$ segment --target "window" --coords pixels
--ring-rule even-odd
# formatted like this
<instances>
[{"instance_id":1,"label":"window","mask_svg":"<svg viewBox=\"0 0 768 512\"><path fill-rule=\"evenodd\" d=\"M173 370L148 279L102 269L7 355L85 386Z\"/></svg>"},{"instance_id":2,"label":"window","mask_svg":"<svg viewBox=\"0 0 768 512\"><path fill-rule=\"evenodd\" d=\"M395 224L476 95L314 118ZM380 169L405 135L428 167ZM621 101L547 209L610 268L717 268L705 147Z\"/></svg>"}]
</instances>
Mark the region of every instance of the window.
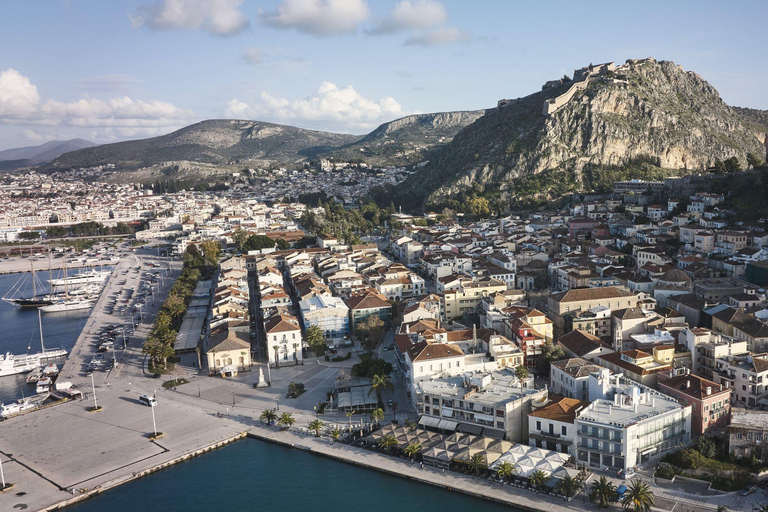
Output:
<instances>
[{"instance_id":1,"label":"window","mask_svg":"<svg viewBox=\"0 0 768 512\"><path fill-rule=\"evenodd\" d=\"M540 421L536 421L536 430L541 430L541 423Z\"/></svg>"},{"instance_id":2,"label":"window","mask_svg":"<svg viewBox=\"0 0 768 512\"><path fill-rule=\"evenodd\" d=\"M561 426L561 435L563 436L567 436L567 427L565 426Z\"/></svg>"}]
</instances>

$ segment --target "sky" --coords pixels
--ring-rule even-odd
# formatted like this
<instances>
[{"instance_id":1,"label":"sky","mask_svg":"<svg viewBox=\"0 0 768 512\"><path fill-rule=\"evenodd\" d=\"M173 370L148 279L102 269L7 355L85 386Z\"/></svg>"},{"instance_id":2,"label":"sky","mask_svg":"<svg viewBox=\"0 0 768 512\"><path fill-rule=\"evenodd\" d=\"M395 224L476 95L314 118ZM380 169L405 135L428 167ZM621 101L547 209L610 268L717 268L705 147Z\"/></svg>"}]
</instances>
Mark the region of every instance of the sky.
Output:
<instances>
[{"instance_id":1,"label":"sky","mask_svg":"<svg viewBox=\"0 0 768 512\"><path fill-rule=\"evenodd\" d=\"M383 122L416 113L479 109L495 106L498 99L520 97L539 90L542 84L588 64L648 57L673 61L709 80L729 105L768 109L768 73L766 57L768 1L629 1L393 0L0 0L0 150L78 137L102 143L160 135L208 118L251 119L344 133L365 134Z\"/></svg>"}]
</instances>

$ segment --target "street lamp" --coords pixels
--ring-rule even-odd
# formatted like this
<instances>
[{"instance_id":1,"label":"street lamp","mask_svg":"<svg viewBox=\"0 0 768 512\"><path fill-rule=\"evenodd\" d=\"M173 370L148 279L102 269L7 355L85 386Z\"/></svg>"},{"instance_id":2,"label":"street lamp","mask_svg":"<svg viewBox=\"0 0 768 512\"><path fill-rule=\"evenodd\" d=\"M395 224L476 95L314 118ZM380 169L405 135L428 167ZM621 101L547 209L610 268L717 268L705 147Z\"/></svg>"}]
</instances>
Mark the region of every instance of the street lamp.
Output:
<instances>
[{"instance_id":1,"label":"street lamp","mask_svg":"<svg viewBox=\"0 0 768 512\"><path fill-rule=\"evenodd\" d=\"M11 487L10 484L6 484L2 467L2 460L0 456L0 480L2 484L2 487L0 487L0 491L4 491L7 487Z\"/></svg>"},{"instance_id":2,"label":"street lamp","mask_svg":"<svg viewBox=\"0 0 768 512\"><path fill-rule=\"evenodd\" d=\"M232 392L232 396L233 406L235 405L235 394L236 393Z\"/></svg>"},{"instance_id":3,"label":"street lamp","mask_svg":"<svg viewBox=\"0 0 768 512\"><path fill-rule=\"evenodd\" d=\"M279 410L279 397L276 397L276 409Z\"/></svg>"},{"instance_id":4,"label":"street lamp","mask_svg":"<svg viewBox=\"0 0 768 512\"><path fill-rule=\"evenodd\" d=\"M94 405L92 409L93 411L97 411L99 408L97 404L97 400L95 388L94 378L92 373L91 372L92 389L94 401Z\"/></svg>"},{"instance_id":5,"label":"street lamp","mask_svg":"<svg viewBox=\"0 0 768 512\"><path fill-rule=\"evenodd\" d=\"M157 430L156 426L155 413L154 411L155 407L154 406L150 407L150 408L152 412L153 428L154 436L156 439L157 435Z\"/></svg>"},{"instance_id":6,"label":"street lamp","mask_svg":"<svg viewBox=\"0 0 768 512\"><path fill-rule=\"evenodd\" d=\"M198 397L201 397L200 387L199 383L197 386L198 392Z\"/></svg>"}]
</instances>

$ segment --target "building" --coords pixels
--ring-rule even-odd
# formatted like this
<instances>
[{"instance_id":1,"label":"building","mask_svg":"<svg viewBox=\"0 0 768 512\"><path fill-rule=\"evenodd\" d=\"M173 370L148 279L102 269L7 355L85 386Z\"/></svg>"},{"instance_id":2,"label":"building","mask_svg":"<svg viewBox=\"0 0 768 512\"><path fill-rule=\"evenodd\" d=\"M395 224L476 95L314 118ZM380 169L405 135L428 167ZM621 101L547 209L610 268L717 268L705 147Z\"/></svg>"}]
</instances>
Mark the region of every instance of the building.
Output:
<instances>
[{"instance_id":1,"label":"building","mask_svg":"<svg viewBox=\"0 0 768 512\"><path fill-rule=\"evenodd\" d=\"M443 295L442 313L444 322L465 315L471 315L479 311L483 298L488 297L496 293L506 291L507 287L506 283L492 278L484 278L476 279L469 278L465 279L461 279L457 289L449 290L445 291Z\"/></svg>"},{"instance_id":2,"label":"building","mask_svg":"<svg viewBox=\"0 0 768 512\"><path fill-rule=\"evenodd\" d=\"M730 409L731 389L726 388L711 381L690 373L686 369L667 370L659 373L657 382L659 391L691 406L691 418L692 432L694 436L711 435L724 429L728 422Z\"/></svg>"},{"instance_id":3,"label":"building","mask_svg":"<svg viewBox=\"0 0 768 512\"><path fill-rule=\"evenodd\" d=\"M579 413L575 421L577 432L577 462L592 467L625 472L635 466L655 460L690 443L691 423L691 408L673 398L629 380L622 376L612 375L607 368L590 375L589 387L591 404Z\"/></svg>"},{"instance_id":4,"label":"building","mask_svg":"<svg viewBox=\"0 0 768 512\"><path fill-rule=\"evenodd\" d=\"M738 457L749 458L753 456L758 460L764 463L768 463L768 411L749 410L740 408L732 408L731 413L731 420L728 429L728 451Z\"/></svg>"},{"instance_id":5,"label":"building","mask_svg":"<svg viewBox=\"0 0 768 512\"><path fill-rule=\"evenodd\" d=\"M455 430L466 433L509 440L520 443L528 438L528 416L532 409L530 404L534 401L544 402L548 391L521 386L513 371L505 370L490 373L475 372L443 379L425 379L415 383L416 407L421 416L420 421L422 425L435 427L442 423L442 430Z\"/></svg>"},{"instance_id":6,"label":"building","mask_svg":"<svg viewBox=\"0 0 768 512\"><path fill-rule=\"evenodd\" d=\"M233 329L225 329L215 333L211 334L209 338L206 354L209 371L209 375L213 375L220 374L226 377L235 376L238 370L251 366L251 349L249 333Z\"/></svg>"},{"instance_id":7,"label":"building","mask_svg":"<svg viewBox=\"0 0 768 512\"><path fill-rule=\"evenodd\" d=\"M586 359L594 363L599 363L600 356L614 352L611 348L598 337L582 331L576 330L568 333L562 336L558 339L557 343L566 353L569 357Z\"/></svg>"},{"instance_id":8,"label":"building","mask_svg":"<svg viewBox=\"0 0 768 512\"><path fill-rule=\"evenodd\" d=\"M360 295L356 295L344 300L349 309L351 330L354 334L357 325L372 316L377 316L383 321L385 326L390 325L392 318L392 304L389 303L384 296L374 291L370 291Z\"/></svg>"},{"instance_id":9,"label":"building","mask_svg":"<svg viewBox=\"0 0 768 512\"><path fill-rule=\"evenodd\" d=\"M277 314L265 321L265 341L270 364L291 363L299 364L302 360L302 350L303 346L300 323L294 316Z\"/></svg>"},{"instance_id":10,"label":"building","mask_svg":"<svg viewBox=\"0 0 768 512\"><path fill-rule=\"evenodd\" d=\"M594 288L574 289L550 295L548 299L548 317L553 321L555 329L555 338L563 334L566 323L565 316L569 314L574 315L578 312L590 310L599 307L604 307L611 311L621 309L637 307L637 296L622 288L610 286Z\"/></svg>"},{"instance_id":11,"label":"building","mask_svg":"<svg viewBox=\"0 0 768 512\"><path fill-rule=\"evenodd\" d=\"M555 395L549 395L547 403L541 407L534 401L532 411L528 416L528 445L568 454L576 458L576 429L574 424L576 416L580 411L588 406L588 402Z\"/></svg>"},{"instance_id":12,"label":"building","mask_svg":"<svg viewBox=\"0 0 768 512\"><path fill-rule=\"evenodd\" d=\"M589 395L588 383L590 374L601 371L601 366L593 363L585 359L576 357L552 362L550 372L550 388L553 393L562 396L579 400L589 400Z\"/></svg>"},{"instance_id":13,"label":"building","mask_svg":"<svg viewBox=\"0 0 768 512\"><path fill-rule=\"evenodd\" d=\"M637 349L611 353L599 356L600 364L615 374L621 374L629 379L642 384L651 388L655 388L657 383L657 374L662 371L671 370L674 353L674 347L670 345L662 345L653 348L653 353L648 353Z\"/></svg>"},{"instance_id":14,"label":"building","mask_svg":"<svg viewBox=\"0 0 768 512\"><path fill-rule=\"evenodd\" d=\"M723 385L733 390L732 403L742 407L756 407L768 405L768 354L750 354L727 356L716 360L717 372L714 380Z\"/></svg>"},{"instance_id":15,"label":"building","mask_svg":"<svg viewBox=\"0 0 768 512\"><path fill-rule=\"evenodd\" d=\"M334 347L349 344L349 309L341 298L328 296L315 296L300 301L299 305L303 329L313 326L319 327L323 332L329 346Z\"/></svg>"}]
</instances>

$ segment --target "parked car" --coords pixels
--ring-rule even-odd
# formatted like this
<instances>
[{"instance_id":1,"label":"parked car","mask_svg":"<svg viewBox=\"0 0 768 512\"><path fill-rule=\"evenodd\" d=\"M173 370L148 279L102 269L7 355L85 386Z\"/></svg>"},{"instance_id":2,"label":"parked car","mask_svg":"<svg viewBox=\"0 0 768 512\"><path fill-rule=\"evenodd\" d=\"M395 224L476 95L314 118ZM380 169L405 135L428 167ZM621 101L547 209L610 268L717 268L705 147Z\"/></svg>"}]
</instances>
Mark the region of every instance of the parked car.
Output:
<instances>
[{"instance_id":1,"label":"parked car","mask_svg":"<svg viewBox=\"0 0 768 512\"><path fill-rule=\"evenodd\" d=\"M741 496L748 496L748 495L753 493L757 490L757 486L753 485L745 487L738 491Z\"/></svg>"}]
</instances>

